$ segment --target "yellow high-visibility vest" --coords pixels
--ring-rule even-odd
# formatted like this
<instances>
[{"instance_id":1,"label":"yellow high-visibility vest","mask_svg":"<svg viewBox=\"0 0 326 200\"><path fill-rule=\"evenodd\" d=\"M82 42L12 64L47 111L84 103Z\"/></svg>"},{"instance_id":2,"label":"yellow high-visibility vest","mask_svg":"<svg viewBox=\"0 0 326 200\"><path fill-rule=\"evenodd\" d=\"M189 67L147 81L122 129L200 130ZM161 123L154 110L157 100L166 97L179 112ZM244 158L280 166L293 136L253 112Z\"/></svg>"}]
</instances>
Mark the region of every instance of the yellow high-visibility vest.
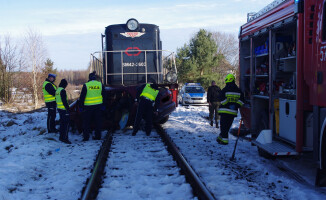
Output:
<instances>
[{"instance_id":1,"label":"yellow high-visibility vest","mask_svg":"<svg viewBox=\"0 0 326 200\"><path fill-rule=\"evenodd\" d=\"M57 108L59 109L66 110L66 109L63 104L60 93L61 93L61 91L65 88L60 87L56 90L55 99L56 97ZM67 97L67 102L68 100L68 95Z\"/></svg>"},{"instance_id":2,"label":"yellow high-visibility vest","mask_svg":"<svg viewBox=\"0 0 326 200\"><path fill-rule=\"evenodd\" d=\"M45 86L49 83L52 85L55 90L57 89L55 85L52 83L48 81L45 81L43 84L42 88L43 92L44 100L46 103L55 101L55 96L54 96L50 94L45 90Z\"/></svg>"},{"instance_id":3,"label":"yellow high-visibility vest","mask_svg":"<svg viewBox=\"0 0 326 200\"><path fill-rule=\"evenodd\" d=\"M88 106L102 104L103 102L103 98L101 92L102 94L102 83L98 81L90 81L85 84L87 89L87 92L86 97L84 103L84 105Z\"/></svg>"},{"instance_id":4,"label":"yellow high-visibility vest","mask_svg":"<svg viewBox=\"0 0 326 200\"><path fill-rule=\"evenodd\" d=\"M143 96L153 101L155 101L156 98L159 92L159 90L156 90L150 87L150 84L146 84L146 85L143 90L140 96Z\"/></svg>"}]
</instances>

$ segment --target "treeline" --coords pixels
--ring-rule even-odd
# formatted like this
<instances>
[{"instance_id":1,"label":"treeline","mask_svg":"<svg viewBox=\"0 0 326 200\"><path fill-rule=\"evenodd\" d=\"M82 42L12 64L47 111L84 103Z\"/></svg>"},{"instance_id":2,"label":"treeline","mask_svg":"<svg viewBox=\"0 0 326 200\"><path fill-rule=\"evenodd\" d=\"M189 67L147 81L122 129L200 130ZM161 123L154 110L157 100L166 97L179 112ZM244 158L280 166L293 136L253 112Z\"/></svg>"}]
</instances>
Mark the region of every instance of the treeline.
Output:
<instances>
[{"instance_id":1,"label":"treeline","mask_svg":"<svg viewBox=\"0 0 326 200\"><path fill-rule=\"evenodd\" d=\"M190 42L186 44L182 47L177 49L177 54L176 59L178 71L178 79L180 83L193 82L200 82L206 89L210 84L214 79L220 87L224 87L224 78L229 72L237 75L238 65L238 40L234 35L220 32L210 32L204 29L200 29L191 39Z\"/></svg>"},{"instance_id":2,"label":"treeline","mask_svg":"<svg viewBox=\"0 0 326 200\"><path fill-rule=\"evenodd\" d=\"M77 86L84 84L88 79L89 70L60 70L57 75L58 75L58 79L65 78L68 82L69 84Z\"/></svg>"},{"instance_id":3,"label":"treeline","mask_svg":"<svg viewBox=\"0 0 326 200\"><path fill-rule=\"evenodd\" d=\"M39 108L43 102L42 86L49 73L53 73L57 74L56 84L59 84L59 82L62 78L66 78L70 85L70 87L81 85L88 80L88 70L79 70L75 71L71 70L67 70L59 71L55 69L53 61L47 57L47 53L41 34L34 30L28 29L22 41L14 42L10 36L0 36L0 101L6 104L14 103L20 97L21 102L26 101L26 103L32 104L34 108Z\"/></svg>"}]
</instances>

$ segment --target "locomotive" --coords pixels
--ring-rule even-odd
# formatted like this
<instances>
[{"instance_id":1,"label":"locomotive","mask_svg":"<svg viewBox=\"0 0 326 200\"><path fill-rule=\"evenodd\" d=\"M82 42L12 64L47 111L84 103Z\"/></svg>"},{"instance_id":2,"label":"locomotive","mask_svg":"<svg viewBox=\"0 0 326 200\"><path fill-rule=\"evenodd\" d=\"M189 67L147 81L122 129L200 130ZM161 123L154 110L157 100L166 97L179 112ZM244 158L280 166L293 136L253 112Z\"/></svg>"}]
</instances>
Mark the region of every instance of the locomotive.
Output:
<instances>
[{"instance_id":1,"label":"locomotive","mask_svg":"<svg viewBox=\"0 0 326 200\"><path fill-rule=\"evenodd\" d=\"M154 123L164 123L169 119L169 114L173 112L177 105L178 86L177 79L177 73L174 53L169 51L162 50L162 43L160 39L160 31L157 25L151 24L139 23L136 19L132 18L125 24L116 24L105 27L105 35L101 34L102 46L102 51L95 52L91 54L90 71L96 71L98 79L104 84L107 98L103 102L105 109L103 113L103 129L117 128L120 120L126 112L129 116L125 126L133 125L136 114L137 106L133 101L136 97L137 87L146 83L155 83L159 86L160 100L160 104L158 108L158 115L154 115ZM71 106L71 119L80 133L82 131L82 123L81 114L79 111L79 104L77 99Z\"/></svg>"}]
</instances>

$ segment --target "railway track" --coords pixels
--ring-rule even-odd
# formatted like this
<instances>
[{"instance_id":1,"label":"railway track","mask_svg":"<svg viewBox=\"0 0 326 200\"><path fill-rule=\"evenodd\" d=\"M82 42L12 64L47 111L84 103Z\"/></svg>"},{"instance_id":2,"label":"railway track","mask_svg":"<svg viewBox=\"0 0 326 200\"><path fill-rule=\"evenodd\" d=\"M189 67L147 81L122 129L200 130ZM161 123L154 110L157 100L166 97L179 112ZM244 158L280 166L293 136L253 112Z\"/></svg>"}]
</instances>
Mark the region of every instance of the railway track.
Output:
<instances>
[{"instance_id":1,"label":"railway track","mask_svg":"<svg viewBox=\"0 0 326 200\"><path fill-rule=\"evenodd\" d=\"M160 125L155 125L156 132L152 131L151 136L147 136L141 131L135 136L131 136L131 130L127 131L117 131L115 134L109 131L104 140L95 162L91 177L87 181L85 186L82 191L81 200L96 199L106 199L109 197L113 199L142 199L162 197L164 199L173 199L177 198L188 199L194 199L195 196L201 199L216 199L208 190L180 152L176 146Z\"/></svg>"}]
</instances>

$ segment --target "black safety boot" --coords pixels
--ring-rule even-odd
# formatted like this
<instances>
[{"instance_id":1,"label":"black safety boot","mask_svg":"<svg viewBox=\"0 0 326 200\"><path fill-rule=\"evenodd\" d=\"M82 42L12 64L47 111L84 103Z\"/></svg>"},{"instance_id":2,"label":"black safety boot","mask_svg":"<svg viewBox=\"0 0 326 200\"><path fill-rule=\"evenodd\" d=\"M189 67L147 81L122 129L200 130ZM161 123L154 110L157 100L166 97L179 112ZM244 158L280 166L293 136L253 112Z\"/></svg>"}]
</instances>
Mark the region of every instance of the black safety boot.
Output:
<instances>
[{"instance_id":1,"label":"black safety boot","mask_svg":"<svg viewBox=\"0 0 326 200\"><path fill-rule=\"evenodd\" d=\"M148 136L150 136L151 132L145 134Z\"/></svg>"},{"instance_id":2,"label":"black safety boot","mask_svg":"<svg viewBox=\"0 0 326 200\"><path fill-rule=\"evenodd\" d=\"M137 132L132 132L132 136L135 136Z\"/></svg>"},{"instance_id":3,"label":"black safety boot","mask_svg":"<svg viewBox=\"0 0 326 200\"><path fill-rule=\"evenodd\" d=\"M71 144L71 142L67 139L59 139L60 141L66 143L67 144Z\"/></svg>"},{"instance_id":4,"label":"black safety boot","mask_svg":"<svg viewBox=\"0 0 326 200\"><path fill-rule=\"evenodd\" d=\"M219 124L217 120L216 123L216 128L219 128Z\"/></svg>"},{"instance_id":5,"label":"black safety boot","mask_svg":"<svg viewBox=\"0 0 326 200\"><path fill-rule=\"evenodd\" d=\"M213 126L213 121L211 119L210 124L210 126Z\"/></svg>"}]
</instances>

